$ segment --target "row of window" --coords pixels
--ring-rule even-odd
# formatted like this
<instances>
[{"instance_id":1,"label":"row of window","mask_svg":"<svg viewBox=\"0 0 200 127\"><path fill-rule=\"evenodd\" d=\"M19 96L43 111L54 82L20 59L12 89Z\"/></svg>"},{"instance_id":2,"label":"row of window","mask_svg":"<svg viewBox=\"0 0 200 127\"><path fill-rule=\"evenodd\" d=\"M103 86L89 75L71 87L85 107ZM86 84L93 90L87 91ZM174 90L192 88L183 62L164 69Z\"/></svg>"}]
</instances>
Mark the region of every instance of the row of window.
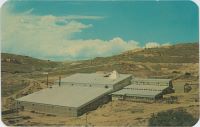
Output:
<instances>
[{"instance_id":1,"label":"row of window","mask_svg":"<svg viewBox=\"0 0 200 127\"><path fill-rule=\"evenodd\" d=\"M170 84L161 84L149 83L134 83L132 84L139 85L149 85L162 86L168 86Z\"/></svg>"},{"instance_id":2,"label":"row of window","mask_svg":"<svg viewBox=\"0 0 200 127\"><path fill-rule=\"evenodd\" d=\"M142 88L123 88L125 89L138 90L143 90L156 91L162 91L162 89L154 89Z\"/></svg>"},{"instance_id":3,"label":"row of window","mask_svg":"<svg viewBox=\"0 0 200 127\"><path fill-rule=\"evenodd\" d=\"M132 96L125 96L120 95L116 96L113 97L117 97L119 99L150 99L150 100L155 98L150 97L146 97Z\"/></svg>"}]
</instances>

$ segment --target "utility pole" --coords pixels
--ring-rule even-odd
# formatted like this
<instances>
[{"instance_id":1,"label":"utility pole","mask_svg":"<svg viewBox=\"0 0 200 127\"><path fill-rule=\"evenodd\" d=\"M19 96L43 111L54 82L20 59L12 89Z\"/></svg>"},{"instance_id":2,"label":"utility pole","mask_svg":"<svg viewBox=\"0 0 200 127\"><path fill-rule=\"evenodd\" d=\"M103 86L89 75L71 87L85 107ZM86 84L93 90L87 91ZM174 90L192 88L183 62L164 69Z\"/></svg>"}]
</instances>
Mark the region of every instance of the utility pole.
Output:
<instances>
[{"instance_id":1,"label":"utility pole","mask_svg":"<svg viewBox=\"0 0 200 127\"><path fill-rule=\"evenodd\" d=\"M48 89L48 72L45 72L42 74L47 75L46 84Z\"/></svg>"},{"instance_id":2,"label":"utility pole","mask_svg":"<svg viewBox=\"0 0 200 127\"><path fill-rule=\"evenodd\" d=\"M47 74L47 89L48 87L48 72Z\"/></svg>"},{"instance_id":3,"label":"utility pole","mask_svg":"<svg viewBox=\"0 0 200 127\"><path fill-rule=\"evenodd\" d=\"M88 126L88 122L87 117L88 113L86 113L86 120L85 118L86 122L86 127Z\"/></svg>"},{"instance_id":4,"label":"utility pole","mask_svg":"<svg viewBox=\"0 0 200 127\"><path fill-rule=\"evenodd\" d=\"M59 86L61 86L61 76L59 76Z\"/></svg>"},{"instance_id":5,"label":"utility pole","mask_svg":"<svg viewBox=\"0 0 200 127\"><path fill-rule=\"evenodd\" d=\"M112 101L111 99L111 112L113 107Z\"/></svg>"}]
</instances>

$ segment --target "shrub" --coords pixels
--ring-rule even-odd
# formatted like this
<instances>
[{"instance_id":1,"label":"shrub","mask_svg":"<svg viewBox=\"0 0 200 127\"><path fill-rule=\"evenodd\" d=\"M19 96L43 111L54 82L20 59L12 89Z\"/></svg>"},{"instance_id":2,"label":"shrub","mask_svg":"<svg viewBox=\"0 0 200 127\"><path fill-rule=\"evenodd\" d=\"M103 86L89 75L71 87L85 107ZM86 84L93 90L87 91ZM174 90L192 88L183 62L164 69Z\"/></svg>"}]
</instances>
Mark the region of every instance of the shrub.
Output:
<instances>
[{"instance_id":1,"label":"shrub","mask_svg":"<svg viewBox=\"0 0 200 127\"><path fill-rule=\"evenodd\" d=\"M195 119L192 115L188 113L184 110L182 109L178 109L180 110L170 110L162 112L160 112L156 115L153 114L149 120L149 126L191 126L195 124L198 120L199 119Z\"/></svg>"},{"instance_id":2,"label":"shrub","mask_svg":"<svg viewBox=\"0 0 200 127\"><path fill-rule=\"evenodd\" d=\"M185 72L186 77L187 76L191 76L191 73L187 72Z\"/></svg>"}]
</instances>

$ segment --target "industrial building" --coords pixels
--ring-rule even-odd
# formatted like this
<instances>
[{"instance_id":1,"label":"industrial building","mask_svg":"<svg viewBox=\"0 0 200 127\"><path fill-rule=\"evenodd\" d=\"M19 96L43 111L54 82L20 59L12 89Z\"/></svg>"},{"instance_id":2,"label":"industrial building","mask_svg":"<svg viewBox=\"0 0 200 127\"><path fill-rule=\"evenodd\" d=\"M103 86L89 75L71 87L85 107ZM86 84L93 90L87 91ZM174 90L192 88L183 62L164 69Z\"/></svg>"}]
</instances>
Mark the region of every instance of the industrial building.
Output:
<instances>
[{"instance_id":1,"label":"industrial building","mask_svg":"<svg viewBox=\"0 0 200 127\"><path fill-rule=\"evenodd\" d=\"M145 79L133 78L132 81L131 85L129 85L125 87L121 90L115 92L111 94L112 96L112 100L127 100L131 101L148 102L154 102L155 100L162 99L163 95L166 94L174 92L173 88L172 81L171 79Z\"/></svg>"},{"instance_id":2,"label":"industrial building","mask_svg":"<svg viewBox=\"0 0 200 127\"><path fill-rule=\"evenodd\" d=\"M140 90L124 89L117 91L113 93L112 94L112 100L125 100L129 101L142 102L154 102L154 101L162 98L162 92L158 91L141 90Z\"/></svg>"},{"instance_id":3,"label":"industrial building","mask_svg":"<svg viewBox=\"0 0 200 127\"><path fill-rule=\"evenodd\" d=\"M129 88L134 87L138 87L140 84L141 88L144 88L150 90L161 90L162 92L162 94L166 94L173 93L174 91L172 81L172 79L155 79L151 78L147 79L149 78L144 79L140 78L136 78L132 79L132 84L134 85L130 85Z\"/></svg>"},{"instance_id":4,"label":"industrial building","mask_svg":"<svg viewBox=\"0 0 200 127\"><path fill-rule=\"evenodd\" d=\"M111 96L109 96L110 93L117 90L121 89L126 86L130 84L131 80L131 75L125 74L119 74L115 71L111 72L113 73L94 73L90 74L82 73L75 74L60 80L56 81L54 86L53 84L53 86L34 93L28 95L20 98L16 99L16 103L17 109L22 109L31 111L44 113L57 115L72 116L79 116L91 110L97 109L96 108L100 105L106 103L111 100Z\"/></svg>"},{"instance_id":5,"label":"industrial building","mask_svg":"<svg viewBox=\"0 0 200 127\"><path fill-rule=\"evenodd\" d=\"M173 87L172 84L172 80L170 79L153 79L151 78L147 79L139 78L135 78L132 80L132 84L139 85L147 85L162 86L166 86Z\"/></svg>"},{"instance_id":6,"label":"industrial building","mask_svg":"<svg viewBox=\"0 0 200 127\"><path fill-rule=\"evenodd\" d=\"M70 86L66 85L65 86L61 86L55 85L54 87L48 88L42 90L23 97L18 99L17 100L17 107L21 109L38 112L50 114L68 116L77 116L81 115L86 112L92 110L96 108L100 105L110 101L110 97L106 95L111 92L112 89L107 88L93 87Z\"/></svg>"},{"instance_id":7,"label":"industrial building","mask_svg":"<svg viewBox=\"0 0 200 127\"><path fill-rule=\"evenodd\" d=\"M145 102L152 102L156 100L161 99L163 95L169 92L169 89L173 89L172 83L170 79L142 79L134 78L129 74L119 74L115 71L109 73L80 73L74 74L65 78L57 80L53 86L47 88L20 98L16 99L16 103L17 109L21 109L26 110L43 113L50 114L68 116L79 116L91 110L95 109L99 106L108 102L112 99L113 100L123 100Z\"/></svg>"},{"instance_id":8,"label":"industrial building","mask_svg":"<svg viewBox=\"0 0 200 127\"><path fill-rule=\"evenodd\" d=\"M68 77L61 79L61 84L63 85L80 86L95 87L108 88L112 88L113 90L117 90L121 89L126 86L130 84L131 82L132 76L129 74L119 74L115 71L111 72L113 73L77 73ZM54 84L59 84L60 81L58 80L54 82L56 83Z\"/></svg>"},{"instance_id":9,"label":"industrial building","mask_svg":"<svg viewBox=\"0 0 200 127\"><path fill-rule=\"evenodd\" d=\"M167 87L169 86L162 86L148 85L138 85L133 84L129 85L123 88L125 89L138 90L143 90L156 91L163 91L169 88Z\"/></svg>"}]
</instances>

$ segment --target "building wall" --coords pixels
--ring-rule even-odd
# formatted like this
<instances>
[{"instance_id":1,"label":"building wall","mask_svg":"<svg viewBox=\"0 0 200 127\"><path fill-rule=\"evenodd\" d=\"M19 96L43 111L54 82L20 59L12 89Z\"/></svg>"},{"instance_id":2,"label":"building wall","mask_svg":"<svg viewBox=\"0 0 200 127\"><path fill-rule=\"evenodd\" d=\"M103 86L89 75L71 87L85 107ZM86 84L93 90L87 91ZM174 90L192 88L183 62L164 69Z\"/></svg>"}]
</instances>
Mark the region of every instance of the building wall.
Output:
<instances>
[{"instance_id":1,"label":"building wall","mask_svg":"<svg viewBox=\"0 0 200 127\"><path fill-rule=\"evenodd\" d=\"M138 102L142 102L153 103L155 100L155 98L147 98L137 97L131 96L127 96L126 95L125 100L129 101Z\"/></svg>"},{"instance_id":2,"label":"building wall","mask_svg":"<svg viewBox=\"0 0 200 127\"><path fill-rule=\"evenodd\" d=\"M132 76L129 77L113 85L113 90L116 90L114 91L119 90L125 87L126 86L130 85L131 83Z\"/></svg>"},{"instance_id":3,"label":"building wall","mask_svg":"<svg viewBox=\"0 0 200 127\"><path fill-rule=\"evenodd\" d=\"M100 98L95 101L92 102L86 105L84 105L84 106L79 108L77 112L78 112L78 116L79 116L89 111L95 110L96 109L100 106L110 101L111 101L111 96L107 95L105 96L104 96Z\"/></svg>"},{"instance_id":4,"label":"building wall","mask_svg":"<svg viewBox=\"0 0 200 127\"><path fill-rule=\"evenodd\" d=\"M124 99L123 95L119 96L120 95L112 95L112 101L117 100L124 100Z\"/></svg>"},{"instance_id":5,"label":"building wall","mask_svg":"<svg viewBox=\"0 0 200 127\"><path fill-rule=\"evenodd\" d=\"M90 103L89 103L78 108L74 107L60 106L45 104L36 103L30 102L20 101L16 101L16 108L23 110L32 111L43 113L56 115L67 116L79 116L87 112L95 109L99 107L99 106L104 104L110 101L111 101L111 96L107 95L105 95L95 100Z\"/></svg>"},{"instance_id":6,"label":"building wall","mask_svg":"<svg viewBox=\"0 0 200 127\"><path fill-rule=\"evenodd\" d=\"M35 103L22 101L17 101L16 103L17 108L19 108L23 110L23 109L25 110L38 112L43 113L56 115L67 116L77 116L77 109L72 107L63 106L59 106L46 104Z\"/></svg>"},{"instance_id":7,"label":"building wall","mask_svg":"<svg viewBox=\"0 0 200 127\"><path fill-rule=\"evenodd\" d=\"M82 83L78 83L66 82L62 82L61 85L66 85L75 86L73 85L77 86L90 87L95 87L108 88L112 88L113 85L111 84L94 84ZM58 83L54 83L57 85L58 85Z\"/></svg>"},{"instance_id":8,"label":"building wall","mask_svg":"<svg viewBox=\"0 0 200 127\"><path fill-rule=\"evenodd\" d=\"M154 97L140 97L134 96L120 95L112 95L112 101L115 100L123 100L137 102L155 102L157 100L162 98L163 97L162 94L160 94Z\"/></svg>"},{"instance_id":9,"label":"building wall","mask_svg":"<svg viewBox=\"0 0 200 127\"><path fill-rule=\"evenodd\" d=\"M144 79L143 81L139 80L134 80L133 78L132 83L133 83L137 85L149 85L162 86L172 86L172 82L170 81L168 82L158 81L154 80L156 81L149 81Z\"/></svg>"}]
</instances>

